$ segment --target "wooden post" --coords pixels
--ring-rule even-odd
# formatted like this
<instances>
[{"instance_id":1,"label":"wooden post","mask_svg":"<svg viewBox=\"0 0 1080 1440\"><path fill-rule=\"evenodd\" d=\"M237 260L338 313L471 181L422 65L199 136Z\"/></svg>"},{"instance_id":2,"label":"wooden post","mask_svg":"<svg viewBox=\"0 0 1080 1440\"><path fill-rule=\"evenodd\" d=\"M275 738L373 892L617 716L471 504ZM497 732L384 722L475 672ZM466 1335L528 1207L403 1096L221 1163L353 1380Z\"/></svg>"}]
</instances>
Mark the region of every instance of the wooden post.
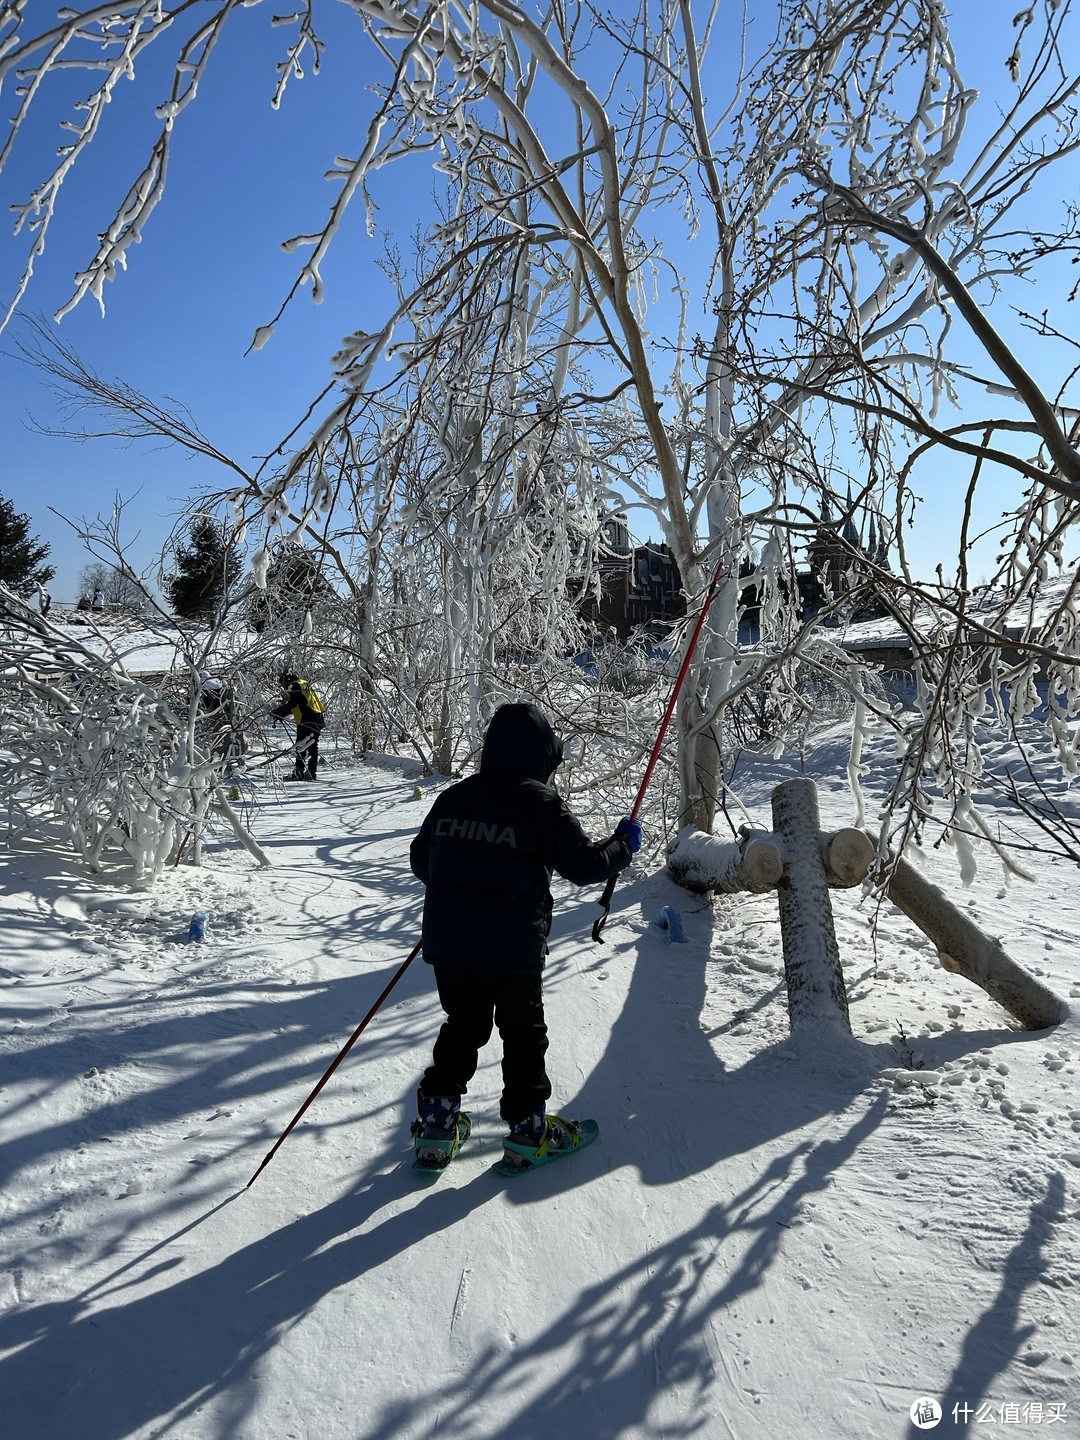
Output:
<instances>
[{"instance_id":1,"label":"wooden post","mask_svg":"<svg viewBox=\"0 0 1080 1440\"><path fill-rule=\"evenodd\" d=\"M869 873L875 854L875 845L868 835L859 829L848 827L822 837L824 861L829 885L835 888L850 888L861 883Z\"/></svg>"},{"instance_id":2,"label":"wooden post","mask_svg":"<svg viewBox=\"0 0 1080 1440\"><path fill-rule=\"evenodd\" d=\"M791 1028L810 1021L826 1021L851 1033L848 1007L828 889L858 885L868 875L876 852L873 840L864 831L848 828L821 834L816 789L812 781L801 777L776 786L772 798L774 831L744 829L738 842L725 842L686 827L668 858L668 870L675 882L695 892L761 892L777 888ZM889 897L936 945L941 965L980 986L1028 1029L1049 1028L1069 1018L1070 1006L1008 956L998 941L989 937L903 858L897 860L888 888Z\"/></svg>"},{"instance_id":3,"label":"wooden post","mask_svg":"<svg viewBox=\"0 0 1080 1440\"><path fill-rule=\"evenodd\" d=\"M832 916L827 873L823 857L816 787L811 779L801 777L782 783L772 792L773 825L783 841L784 867L777 888L790 1021L793 1034L800 1027L816 1022L840 1027L851 1034L848 1004Z\"/></svg>"},{"instance_id":4,"label":"wooden post","mask_svg":"<svg viewBox=\"0 0 1080 1440\"><path fill-rule=\"evenodd\" d=\"M684 888L699 893L708 891L761 893L775 886L783 870L783 858L779 838L767 831L749 832L739 841L723 841L687 826L678 836L675 847L668 858L668 870L674 880Z\"/></svg>"},{"instance_id":5,"label":"wooden post","mask_svg":"<svg viewBox=\"0 0 1080 1440\"><path fill-rule=\"evenodd\" d=\"M901 857L897 862L888 886L888 897L933 941L943 968L961 975L978 985L1028 1029L1043 1029L1062 1023L1070 1014L1067 1004L1008 956L999 942L987 936L937 888Z\"/></svg>"}]
</instances>

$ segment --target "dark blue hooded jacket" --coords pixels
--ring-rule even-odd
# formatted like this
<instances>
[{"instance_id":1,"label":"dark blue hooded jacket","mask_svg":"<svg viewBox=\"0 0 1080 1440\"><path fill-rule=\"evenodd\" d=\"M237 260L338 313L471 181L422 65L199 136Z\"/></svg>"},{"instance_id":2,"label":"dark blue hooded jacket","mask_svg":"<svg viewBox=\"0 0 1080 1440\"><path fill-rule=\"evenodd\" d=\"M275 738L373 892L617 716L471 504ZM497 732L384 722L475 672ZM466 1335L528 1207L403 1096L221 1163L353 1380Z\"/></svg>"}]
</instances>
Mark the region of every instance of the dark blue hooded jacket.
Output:
<instances>
[{"instance_id":1,"label":"dark blue hooded jacket","mask_svg":"<svg viewBox=\"0 0 1080 1440\"><path fill-rule=\"evenodd\" d=\"M436 966L495 974L538 972L543 966L552 916L551 871L578 885L600 885L631 862L631 852L623 840L614 837L593 844L549 781L562 758L561 746L543 712L531 704L504 705L491 718L478 773L446 789L437 799L410 848L411 869L426 887L422 934L423 959Z\"/></svg>"}]
</instances>

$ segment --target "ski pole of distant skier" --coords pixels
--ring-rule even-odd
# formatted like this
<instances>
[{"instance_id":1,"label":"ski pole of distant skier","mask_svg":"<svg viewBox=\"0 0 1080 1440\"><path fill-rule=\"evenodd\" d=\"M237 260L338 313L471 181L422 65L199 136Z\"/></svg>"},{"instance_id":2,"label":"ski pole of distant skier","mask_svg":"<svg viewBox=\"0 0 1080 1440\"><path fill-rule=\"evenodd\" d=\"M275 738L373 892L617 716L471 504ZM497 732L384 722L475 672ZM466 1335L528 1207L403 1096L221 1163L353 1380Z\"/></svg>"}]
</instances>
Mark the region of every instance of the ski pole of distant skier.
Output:
<instances>
[{"instance_id":1,"label":"ski pole of distant skier","mask_svg":"<svg viewBox=\"0 0 1080 1440\"><path fill-rule=\"evenodd\" d=\"M381 1007L408 967L420 952L422 946L419 941L391 979L379 997L352 1034L265 1157L245 1187L249 1188L270 1162L278 1150L345 1058L368 1024Z\"/></svg>"},{"instance_id":2,"label":"ski pole of distant skier","mask_svg":"<svg viewBox=\"0 0 1080 1440\"><path fill-rule=\"evenodd\" d=\"M662 744L688 671L710 607L725 569L722 558L716 567L692 632L679 670L647 765L630 814L630 819L636 819L659 756ZM595 943L603 943L602 934L608 915L618 876L613 875L609 879L599 900L601 911L592 928L592 938Z\"/></svg>"}]
</instances>

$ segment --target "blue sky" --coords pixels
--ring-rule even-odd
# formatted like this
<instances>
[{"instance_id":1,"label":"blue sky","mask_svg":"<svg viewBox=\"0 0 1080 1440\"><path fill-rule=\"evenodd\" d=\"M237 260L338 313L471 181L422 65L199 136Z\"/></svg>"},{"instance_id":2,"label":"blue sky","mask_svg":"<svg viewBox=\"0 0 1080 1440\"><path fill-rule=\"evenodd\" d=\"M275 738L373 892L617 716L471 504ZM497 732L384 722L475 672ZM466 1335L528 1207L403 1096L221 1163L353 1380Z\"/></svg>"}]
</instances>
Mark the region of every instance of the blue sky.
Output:
<instances>
[{"instance_id":1,"label":"blue sky","mask_svg":"<svg viewBox=\"0 0 1080 1440\"><path fill-rule=\"evenodd\" d=\"M281 253L282 239L320 226L335 190L322 176L337 154L356 154L373 101L363 85L368 58L362 32L344 6L328 5L316 13L327 46L321 75L291 82L280 112L269 106L289 30L272 29L268 3L236 11L195 101L179 120L167 194L147 226L143 243L129 251L128 271L106 289L106 316L88 299L63 321L60 334L98 373L123 379L153 396L171 396L187 405L209 439L244 462L272 447L329 376L328 361L343 335L381 319L390 291L376 263L382 242L365 234L362 206L356 204L324 267L328 298L317 307L303 291L264 350L244 355L256 327L272 318L295 275L299 258ZM40 373L6 355L0 358L0 493L32 517L34 531L52 545L58 599L75 599L77 570L90 558L72 531L48 507L75 518L110 511L117 493L126 500L124 530L137 563L148 563L195 489L222 481L214 467L170 449L100 441L81 445L33 432L27 415L47 426L64 423ZM74 271L94 253L96 238L142 163L167 80L152 62L133 83L121 84L98 139L62 188L58 215L23 308L49 315L70 296ZM57 124L67 110L44 95L41 110L0 182L0 214L39 177L48 154L64 137ZM430 193L423 165L380 173L371 188L382 206L379 221L404 240ZM985 76L1003 78L1013 7L995 0L957 18L967 42L984 52ZM926 574L938 558L934 541L955 509L959 486L946 477L918 487L927 497L926 517L911 538ZM26 237L14 239L0 230L0 302L11 294L26 250ZM53 8L33 0L29 8L48 17ZM17 332L7 333L0 347L10 353Z\"/></svg>"},{"instance_id":2,"label":"blue sky","mask_svg":"<svg viewBox=\"0 0 1080 1440\"><path fill-rule=\"evenodd\" d=\"M387 284L373 262L381 247L365 234L361 207L349 217L324 267L328 295L318 307L302 292L264 350L244 356L257 326L273 316L296 274L298 257L281 253L280 241L321 224L334 192L322 175L338 153L355 153L372 100L357 81L356 24L335 25L321 76L291 83L280 111L270 108L284 32L271 30L269 6L237 12L193 105L180 117L166 195L147 225L143 241L128 252L128 270L105 290L105 319L91 297L64 319L58 334L100 374L123 379L149 394L182 400L217 447L244 461L271 448L329 376L329 359L344 334L376 319L383 307ZM27 415L48 426L63 422L40 373L10 357L18 327L1 337L0 382L0 493L33 518L35 532L52 544L57 598L73 598L78 569L90 558L68 527L47 512L50 504L71 517L110 511L117 491L127 499L125 532L144 536L132 549L144 561L152 558L177 511L199 484L222 483L217 468L170 449L99 441L81 444L33 433ZM168 92L148 74L122 87L106 115L108 125L62 187L57 217L23 308L49 316L71 295L73 275L94 253L97 238L142 162L154 125L151 110ZM60 129L40 123L48 112L55 123L66 113L54 105L33 129L37 161L17 151L13 171L0 179L0 201L5 209L41 172L41 155L63 139ZM0 233L0 298L11 296L27 242ZM395 225L409 228L408 194L389 196Z\"/></svg>"}]
</instances>

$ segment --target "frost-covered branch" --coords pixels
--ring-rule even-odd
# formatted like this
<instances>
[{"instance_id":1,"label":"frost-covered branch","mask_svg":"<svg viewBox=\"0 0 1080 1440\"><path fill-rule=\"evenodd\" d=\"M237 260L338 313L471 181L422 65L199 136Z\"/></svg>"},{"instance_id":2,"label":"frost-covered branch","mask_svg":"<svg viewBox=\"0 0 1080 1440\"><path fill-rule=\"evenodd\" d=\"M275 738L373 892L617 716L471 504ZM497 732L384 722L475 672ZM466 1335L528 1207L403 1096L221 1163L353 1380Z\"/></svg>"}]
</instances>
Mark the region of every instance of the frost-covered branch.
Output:
<instances>
[{"instance_id":1,"label":"frost-covered branch","mask_svg":"<svg viewBox=\"0 0 1080 1440\"><path fill-rule=\"evenodd\" d=\"M1037 279L1065 299L1059 263L1075 251L1076 207L1052 215L1078 153L1075 0L1024 10L998 38L1014 87L994 100L972 77L982 57L959 54L940 0L812 0L778 9L775 27L723 31L737 66L715 65L719 11L691 0L644 0L619 11L585 0L535 10L507 1L351 0L375 78L356 147L334 161L330 209L285 243L306 257L273 321L255 331L258 347L302 287L324 293L324 264L351 205L366 205L372 234L376 188L390 165L430 163L437 210L407 261L392 249L379 257L396 298L340 342L334 382L306 405L254 474L235 466L218 496L253 537L252 583L258 590L291 548L311 549L336 594L306 633L357 657L357 735L402 734L426 762L455 765L473 750L487 708L512 688L559 692L566 653L585 653L580 614L566 597L594 595L610 512L648 516L674 554L690 609L717 567L720 586L678 715L678 818L707 831L729 783L732 756L752 733L773 746L805 732L807 676L854 705L864 749L903 733L892 837L920 830L936 790L953 821L969 803L980 774L982 730L1020 701L1032 718L1046 676L1045 743L1063 766L1077 718L1072 595L1048 618L1034 600L1066 556L1078 492L1075 374L1055 363L1060 344L1044 325L1045 354L1030 358L1000 315L1020 284ZM169 44L174 108L84 279L88 294L113 272L165 185L170 126L194 95L233 4L164 10L119 4L112 22L96 7L33 36L21 10L0 31L0 77L18 53L35 106L54 67L101 62L96 96L153 43ZM915 713L898 721L864 668L841 660L826 629L873 596L910 638L917 670ZM957 585L912 574L903 535L917 509L915 479L933 460L964 512L945 559ZM965 549L980 524L983 488L1003 474L1017 490L1002 536L998 610L974 613ZM827 530L841 580L813 619L803 614L798 572ZM273 99L321 51L308 3L294 16ZM131 398L125 425L155 425L220 462L209 441ZM740 643L740 615L752 590L760 603L761 637ZM969 361L973 338L1001 373L986 380ZM605 695L605 726L629 711ZM272 620L285 644L288 608Z\"/></svg>"},{"instance_id":2,"label":"frost-covered branch","mask_svg":"<svg viewBox=\"0 0 1080 1440\"><path fill-rule=\"evenodd\" d=\"M228 758L213 753L198 719L201 697L197 671L176 695L129 674L118 646L103 653L49 622L0 586L0 619L4 625L7 675L3 713L4 734L18 734L18 746L0 751L0 797L7 811L9 839L54 823L89 868L98 869L124 856L137 883L149 883L173 860L190 835L198 842L211 809L221 801L220 788ZM249 849L256 843L236 820ZM181 696L188 701L181 710L175 703Z\"/></svg>"}]
</instances>

